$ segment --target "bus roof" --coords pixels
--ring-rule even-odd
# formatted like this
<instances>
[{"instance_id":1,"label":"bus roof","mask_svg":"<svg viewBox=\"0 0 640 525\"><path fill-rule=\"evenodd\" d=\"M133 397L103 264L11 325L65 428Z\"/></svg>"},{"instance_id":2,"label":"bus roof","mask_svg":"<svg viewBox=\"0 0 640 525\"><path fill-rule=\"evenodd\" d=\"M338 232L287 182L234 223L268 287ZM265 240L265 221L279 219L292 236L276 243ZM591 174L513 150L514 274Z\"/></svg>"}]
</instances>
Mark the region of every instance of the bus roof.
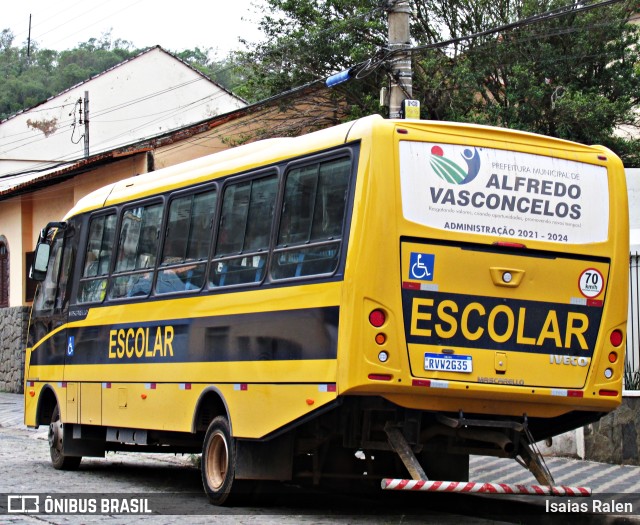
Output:
<instances>
[{"instance_id":1,"label":"bus roof","mask_svg":"<svg viewBox=\"0 0 640 525\"><path fill-rule=\"evenodd\" d=\"M271 138L232 148L155 171L130 177L93 191L84 197L67 213L66 218L85 212L153 195L161 191L168 191L215 179L219 177L273 164L285 159L299 156L361 138L377 128L384 127L392 129L398 126L457 137L464 136L473 141L478 140L504 143L505 147L509 145L534 145L547 149L550 154L555 150L580 154L607 151L603 148L590 146L536 134L502 128L461 123L417 120L395 120L385 119L379 115L373 115L294 138Z\"/></svg>"},{"instance_id":2,"label":"bus roof","mask_svg":"<svg viewBox=\"0 0 640 525\"><path fill-rule=\"evenodd\" d=\"M98 189L81 198L67 214L66 218L85 212L156 194L160 191L167 191L203 182L234 173L239 173L259 166L273 164L285 158L301 155L314 150L324 149L334 145L344 143L349 129L353 126L355 122L348 122L329 128L293 138L274 138L262 140L232 148L158 170L126 178ZM361 120L375 119L384 120L378 114Z\"/></svg>"}]
</instances>

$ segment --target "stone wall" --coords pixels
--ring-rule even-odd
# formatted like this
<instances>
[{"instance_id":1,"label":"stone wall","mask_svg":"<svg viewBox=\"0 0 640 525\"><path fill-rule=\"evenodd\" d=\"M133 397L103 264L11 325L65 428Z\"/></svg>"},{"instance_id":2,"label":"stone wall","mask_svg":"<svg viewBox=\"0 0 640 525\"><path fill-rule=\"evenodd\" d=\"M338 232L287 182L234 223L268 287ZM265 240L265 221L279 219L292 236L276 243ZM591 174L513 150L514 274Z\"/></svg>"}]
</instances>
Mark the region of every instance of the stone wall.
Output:
<instances>
[{"instance_id":1,"label":"stone wall","mask_svg":"<svg viewBox=\"0 0 640 525\"><path fill-rule=\"evenodd\" d=\"M624 395L621 406L598 421L585 427L584 431L585 449L585 459L616 464L640 465L640 397L636 396Z\"/></svg>"},{"instance_id":2,"label":"stone wall","mask_svg":"<svg viewBox=\"0 0 640 525\"><path fill-rule=\"evenodd\" d=\"M24 360L26 344L26 334L29 316L29 307L24 307L0 308L0 392L22 393L24 380Z\"/></svg>"}]
</instances>

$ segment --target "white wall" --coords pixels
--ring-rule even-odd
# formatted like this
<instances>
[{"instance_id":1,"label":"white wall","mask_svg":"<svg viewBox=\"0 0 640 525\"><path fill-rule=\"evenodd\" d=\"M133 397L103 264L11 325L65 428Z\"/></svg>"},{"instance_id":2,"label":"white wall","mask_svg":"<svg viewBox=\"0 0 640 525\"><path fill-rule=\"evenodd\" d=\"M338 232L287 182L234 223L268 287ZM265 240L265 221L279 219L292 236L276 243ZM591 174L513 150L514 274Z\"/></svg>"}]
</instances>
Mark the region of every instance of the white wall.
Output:
<instances>
[{"instance_id":1,"label":"white wall","mask_svg":"<svg viewBox=\"0 0 640 525\"><path fill-rule=\"evenodd\" d=\"M72 126L80 117L76 100L83 99L86 90L89 95L89 138L91 155L165 133L245 106L242 100L230 94L171 55L157 47L72 88L40 105L15 116L0 124L0 175L50 167L60 162L84 158L83 125ZM0 189L15 182L5 178L0 180Z\"/></svg>"}]
</instances>

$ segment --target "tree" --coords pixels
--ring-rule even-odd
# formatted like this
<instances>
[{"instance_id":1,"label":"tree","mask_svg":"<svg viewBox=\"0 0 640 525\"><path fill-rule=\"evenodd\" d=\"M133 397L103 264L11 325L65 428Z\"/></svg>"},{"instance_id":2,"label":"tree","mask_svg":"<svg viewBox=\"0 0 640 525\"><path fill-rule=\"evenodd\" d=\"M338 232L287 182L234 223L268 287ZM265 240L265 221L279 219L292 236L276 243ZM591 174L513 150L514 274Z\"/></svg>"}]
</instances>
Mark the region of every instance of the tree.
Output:
<instances>
[{"instance_id":1,"label":"tree","mask_svg":"<svg viewBox=\"0 0 640 525\"><path fill-rule=\"evenodd\" d=\"M414 68L413 97L422 101L423 118L484 123L541 133L586 143L600 143L612 148L630 165L640 165L640 144L616 136L615 131L621 125L639 126L633 111L640 101L639 48L639 30L628 23L630 15L639 9L633 0L583 11L584 2L565 9L565 0L413 0L412 5L412 46L419 48L412 54ZM378 104L378 91L389 80L384 61L380 61L386 42L386 12L373 0L267 0L260 26L267 39L235 58L247 81L240 91L248 100L260 99L370 60L365 79L341 85L338 94L350 105L349 117L382 111ZM543 16L534 23L522 24L518 21L555 10L562 16ZM450 40L460 39L446 47L437 44ZM500 32L488 31L503 26Z\"/></svg>"},{"instance_id":2,"label":"tree","mask_svg":"<svg viewBox=\"0 0 640 525\"><path fill-rule=\"evenodd\" d=\"M59 52L48 49L40 49L37 42L32 41L29 55L26 47L14 47L14 36L8 28L0 32L0 121L21 110L37 105L48 98L92 77L140 53L142 49L136 49L129 41L118 39L113 42L110 32L104 34L99 38L92 38L72 49ZM244 78L230 59L216 60L211 58L213 49L196 49L173 52L178 57L210 78L232 91L236 85L244 83Z\"/></svg>"},{"instance_id":3,"label":"tree","mask_svg":"<svg viewBox=\"0 0 640 525\"><path fill-rule=\"evenodd\" d=\"M180 51L173 54L177 57L196 69L209 78L233 92L237 86L242 85L245 81L241 71L235 65L233 61L229 58L218 60L210 56L216 52L213 48L202 50L198 48Z\"/></svg>"},{"instance_id":4,"label":"tree","mask_svg":"<svg viewBox=\"0 0 640 525\"><path fill-rule=\"evenodd\" d=\"M449 79L443 91L442 84L434 85L434 69L429 57L417 57L418 83L424 95L436 103L428 106L434 118L456 118L526 130L588 143L600 143L611 146L621 144L614 136L615 127L633 122L633 109L640 101L640 78L636 75L638 31L626 23L630 13L624 3L580 13L571 8L562 16L523 26L519 25L498 34L472 40L462 49L456 49L439 65L440 73ZM557 8L563 4L554 1L524 2L496 11L492 22L495 27ZM474 21L485 20L476 13L460 19L460 27L475 34L488 28ZM474 8L486 13L490 3L474 2Z\"/></svg>"},{"instance_id":5,"label":"tree","mask_svg":"<svg viewBox=\"0 0 640 525\"><path fill-rule=\"evenodd\" d=\"M380 7L380 2L371 0L267 0L260 27L266 38L248 51L236 53L234 60L246 78L245 85L237 87L237 92L249 101L261 100L296 87L324 78L333 73L347 69L374 56L385 45L387 31L385 11ZM345 97L350 108L350 117L357 117L377 110L378 91L385 73L379 70L372 70L370 75L364 76L358 82L345 84L339 88L339 95ZM248 47L252 46L247 42L243 42Z\"/></svg>"},{"instance_id":6,"label":"tree","mask_svg":"<svg viewBox=\"0 0 640 525\"><path fill-rule=\"evenodd\" d=\"M5 29L0 34L0 120L26 108L34 106L76 84L94 76L139 53L129 42L121 40L112 41L109 33L103 34L100 39L93 38L73 49L60 52L47 49L40 49L37 43L32 41L29 54L26 47L18 48L13 45L14 37L10 30Z\"/></svg>"}]
</instances>

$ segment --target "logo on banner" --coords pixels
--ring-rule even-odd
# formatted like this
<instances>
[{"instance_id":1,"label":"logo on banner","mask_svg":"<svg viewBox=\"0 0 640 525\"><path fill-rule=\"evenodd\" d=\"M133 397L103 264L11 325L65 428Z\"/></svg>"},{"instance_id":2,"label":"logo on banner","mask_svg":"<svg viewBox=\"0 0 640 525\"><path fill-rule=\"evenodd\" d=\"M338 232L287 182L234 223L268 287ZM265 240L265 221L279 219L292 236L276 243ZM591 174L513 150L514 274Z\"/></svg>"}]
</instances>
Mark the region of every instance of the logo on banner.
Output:
<instances>
[{"instance_id":1,"label":"logo on banner","mask_svg":"<svg viewBox=\"0 0 640 525\"><path fill-rule=\"evenodd\" d=\"M453 184L466 184L474 180L480 170L481 163L478 148L466 149L460 154L467 167L461 165L445 156L442 147L435 145L431 148L430 163L431 167L438 176L447 182Z\"/></svg>"}]
</instances>

